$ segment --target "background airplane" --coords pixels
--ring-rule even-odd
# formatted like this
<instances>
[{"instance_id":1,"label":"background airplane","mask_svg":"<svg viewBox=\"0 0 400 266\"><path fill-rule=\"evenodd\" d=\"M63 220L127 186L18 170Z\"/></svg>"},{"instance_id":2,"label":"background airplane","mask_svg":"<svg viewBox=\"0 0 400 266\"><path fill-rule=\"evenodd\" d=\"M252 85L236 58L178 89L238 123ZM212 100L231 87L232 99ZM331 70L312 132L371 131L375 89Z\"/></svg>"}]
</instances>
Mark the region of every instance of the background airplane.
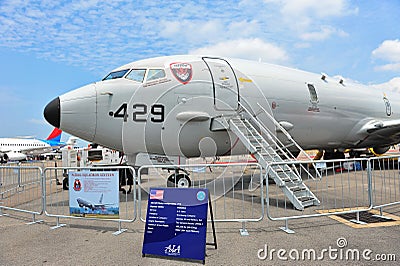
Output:
<instances>
[{"instance_id":1,"label":"background airplane","mask_svg":"<svg viewBox=\"0 0 400 266\"><path fill-rule=\"evenodd\" d=\"M78 198L76 199L79 206L79 207L87 209L91 209L92 211L99 210L105 210L106 208L106 206L111 206L115 204L104 204L102 203L103 199L103 194L101 194L100 198L98 203L92 203L88 201L81 198Z\"/></svg>"},{"instance_id":2,"label":"background airplane","mask_svg":"<svg viewBox=\"0 0 400 266\"><path fill-rule=\"evenodd\" d=\"M26 160L28 156L34 156L48 152L54 149L59 148L65 145L66 143L61 142L61 136L62 132L59 128L54 128L50 134L45 140L30 138L0 138L0 158L1 162L12 161L19 161Z\"/></svg>"}]
</instances>

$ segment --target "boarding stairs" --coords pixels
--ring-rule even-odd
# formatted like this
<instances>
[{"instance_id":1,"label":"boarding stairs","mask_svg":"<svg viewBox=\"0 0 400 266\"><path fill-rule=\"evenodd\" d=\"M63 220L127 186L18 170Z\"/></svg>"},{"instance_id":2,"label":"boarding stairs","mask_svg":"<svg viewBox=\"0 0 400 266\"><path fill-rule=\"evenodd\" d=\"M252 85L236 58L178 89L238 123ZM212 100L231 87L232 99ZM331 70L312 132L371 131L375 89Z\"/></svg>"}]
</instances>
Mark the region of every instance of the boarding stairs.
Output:
<instances>
[{"instance_id":1,"label":"boarding stairs","mask_svg":"<svg viewBox=\"0 0 400 266\"><path fill-rule=\"evenodd\" d=\"M306 154L285 129L259 104L260 109L266 114L280 131L285 134L288 139L289 144L283 144L274 133L269 130L257 117L253 115L241 104L237 115L229 119L229 129L236 135L249 151L256 159L269 176L282 190L286 196L296 209L302 210L306 207L321 204L318 199L304 183L301 177L301 173L291 161L295 161L296 159L288 148L294 146L302 152ZM251 179L248 190L252 191L257 189L261 185L259 180ZM313 179L313 175L302 164L296 166L302 168L301 172L306 174ZM318 171L314 172L319 175Z\"/></svg>"}]
</instances>

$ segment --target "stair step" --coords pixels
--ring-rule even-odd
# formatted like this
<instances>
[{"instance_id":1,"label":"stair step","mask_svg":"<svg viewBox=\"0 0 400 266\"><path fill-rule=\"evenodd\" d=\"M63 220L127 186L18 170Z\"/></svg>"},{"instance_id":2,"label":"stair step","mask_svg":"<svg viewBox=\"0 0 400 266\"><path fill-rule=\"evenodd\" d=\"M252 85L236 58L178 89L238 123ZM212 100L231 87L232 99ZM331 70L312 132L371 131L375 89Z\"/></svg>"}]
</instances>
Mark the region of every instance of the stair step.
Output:
<instances>
[{"instance_id":1,"label":"stair step","mask_svg":"<svg viewBox=\"0 0 400 266\"><path fill-rule=\"evenodd\" d=\"M302 202L311 201L309 200L313 200L316 198L309 196L300 196L302 197L298 197L297 199Z\"/></svg>"},{"instance_id":2,"label":"stair step","mask_svg":"<svg viewBox=\"0 0 400 266\"><path fill-rule=\"evenodd\" d=\"M300 198L309 197L314 198L311 195L309 190L307 189L305 190L304 190L293 192L293 194L296 198Z\"/></svg>"},{"instance_id":3,"label":"stair step","mask_svg":"<svg viewBox=\"0 0 400 266\"><path fill-rule=\"evenodd\" d=\"M297 176L283 175L279 175L278 173L278 175L282 180L284 179L292 182L293 184L302 183L300 179L299 180Z\"/></svg>"},{"instance_id":4,"label":"stair step","mask_svg":"<svg viewBox=\"0 0 400 266\"><path fill-rule=\"evenodd\" d=\"M264 153L266 152L262 153L260 152L259 154L262 156L269 156L273 155L277 158L279 158L281 157L273 153L272 154L270 153Z\"/></svg>"},{"instance_id":5,"label":"stair step","mask_svg":"<svg viewBox=\"0 0 400 266\"><path fill-rule=\"evenodd\" d=\"M294 186L293 187L289 187L289 188L293 193L307 191L307 188L306 187Z\"/></svg>"},{"instance_id":6,"label":"stair step","mask_svg":"<svg viewBox=\"0 0 400 266\"><path fill-rule=\"evenodd\" d=\"M315 199L311 199L307 201L302 201L302 206L305 207L316 205L319 205L317 204L316 204Z\"/></svg>"}]
</instances>

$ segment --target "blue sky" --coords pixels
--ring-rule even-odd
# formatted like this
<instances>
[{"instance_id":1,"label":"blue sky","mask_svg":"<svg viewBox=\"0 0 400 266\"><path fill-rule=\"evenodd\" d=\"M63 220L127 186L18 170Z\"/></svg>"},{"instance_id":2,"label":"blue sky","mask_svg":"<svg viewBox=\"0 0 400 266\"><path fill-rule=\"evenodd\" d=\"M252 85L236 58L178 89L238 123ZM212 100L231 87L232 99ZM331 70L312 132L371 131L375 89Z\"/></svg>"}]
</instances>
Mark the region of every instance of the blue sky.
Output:
<instances>
[{"instance_id":1,"label":"blue sky","mask_svg":"<svg viewBox=\"0 0 400 266\"><path fill-rule=\"evenodd\" d=\"M52 129L43 118L43 109L48 102L59 95L77 87L99 80L109 71L123 64L140 59L163 55L201 53L250 59L279 64L318 73L323 72L331 76L339 76L366 84L376 84L400 91L400 0L390 0L349 1L343 0L291 0L195 1L107 1L89 0L67 1L1 0L0 5L0 69L1 73L0 86L1 137L29 135L45 138Z\"/></svg>"}]
</instances>

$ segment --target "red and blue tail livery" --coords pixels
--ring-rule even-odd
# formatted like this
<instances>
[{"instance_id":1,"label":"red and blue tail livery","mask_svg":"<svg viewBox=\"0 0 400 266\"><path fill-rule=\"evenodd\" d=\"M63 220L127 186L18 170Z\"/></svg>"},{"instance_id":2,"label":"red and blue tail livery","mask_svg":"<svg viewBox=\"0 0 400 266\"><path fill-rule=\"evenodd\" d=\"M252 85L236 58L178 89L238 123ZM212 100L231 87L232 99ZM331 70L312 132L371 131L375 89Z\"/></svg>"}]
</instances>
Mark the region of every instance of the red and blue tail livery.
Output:
<instances>
[{"instance_id":1,"label":"red and blue tail livery","mask_svg":"<svg viewBox=\"0 0 400 266\"><path fill-rule=\"evenodd\" d=\"M45 141L44 139L44 141L52 146L60 145L62 130L58 129L59 128L54 128L54 129L47 138Z\"/></svg>"},{"instance_id":2,"label":"red and blue tail livery","mask_svg":"<svg viewBox=\"0 0 400 266\"><path fill-rule=\"evenodd\" d=\"M46 140L49 140L56 141L60 142L61 138L62 130L58 129L59 128L54 128L54 129L47 138Z\"/></svg>"}]
</instances>

